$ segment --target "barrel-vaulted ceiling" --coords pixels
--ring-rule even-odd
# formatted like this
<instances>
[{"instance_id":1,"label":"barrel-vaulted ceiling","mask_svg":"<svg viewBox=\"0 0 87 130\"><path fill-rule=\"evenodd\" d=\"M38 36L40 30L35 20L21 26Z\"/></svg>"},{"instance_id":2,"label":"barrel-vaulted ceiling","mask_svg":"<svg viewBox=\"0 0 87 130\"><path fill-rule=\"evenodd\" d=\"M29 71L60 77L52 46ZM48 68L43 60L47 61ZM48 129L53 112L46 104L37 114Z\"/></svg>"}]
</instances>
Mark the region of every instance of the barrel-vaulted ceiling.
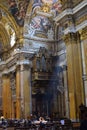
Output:
<instances>
[{"instance_id":1,"label":"barrel-vaulted ceiling","mask_svg":"<svg viewBox=\"0 0 87 130\"><path fill-rule=\"evenodd\" d=\"M60 13L62 5L61 4L60 0L0 0L0 28L4 28L4 32L6 29L6 33L10 40L5 41L6 43L9 42L11 43L11 46L13 46L15 41L14 40L16 37L16 33L18 33L17 29L19 28L17 27L23 27L25 24L27 20L27 16L28 18L28 22L29 26L26 30L29 36L31 37L35 36L38 37L40 32L41 34L42 32L43 38L45 35L45 39L48 33L48 35L48 39L50 32L49 35L48 32L50 31L48 30L52 31L51 22L49 19L49 17L53 18L57 16ZM1 48L3 48L3 40L2 40L5 33L2 34L1 29L0 30L0 51L1 53ZM26 26L25 27L26 29Z\"/></svg>"}]
</instances>

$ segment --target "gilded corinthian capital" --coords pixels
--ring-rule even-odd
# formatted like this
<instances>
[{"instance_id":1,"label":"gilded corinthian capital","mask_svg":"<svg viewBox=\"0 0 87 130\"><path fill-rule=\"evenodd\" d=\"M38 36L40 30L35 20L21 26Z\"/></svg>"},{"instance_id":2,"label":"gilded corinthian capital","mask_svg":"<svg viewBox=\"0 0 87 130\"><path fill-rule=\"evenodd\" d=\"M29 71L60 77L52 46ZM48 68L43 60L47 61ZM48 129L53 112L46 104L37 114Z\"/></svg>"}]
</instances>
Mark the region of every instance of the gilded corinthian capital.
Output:
<instances>
[{"instance_id":1,"label":"gilded corinthian capital","mask_svg":"<svg viewBox=\"0 0 87 130\"><path fill-rule=\"evenodd\" d=\"M79 32L81 36L81 40L83 40L87 39L87 25L85 28L79 31Z\"/></svg>"}]
</instances>

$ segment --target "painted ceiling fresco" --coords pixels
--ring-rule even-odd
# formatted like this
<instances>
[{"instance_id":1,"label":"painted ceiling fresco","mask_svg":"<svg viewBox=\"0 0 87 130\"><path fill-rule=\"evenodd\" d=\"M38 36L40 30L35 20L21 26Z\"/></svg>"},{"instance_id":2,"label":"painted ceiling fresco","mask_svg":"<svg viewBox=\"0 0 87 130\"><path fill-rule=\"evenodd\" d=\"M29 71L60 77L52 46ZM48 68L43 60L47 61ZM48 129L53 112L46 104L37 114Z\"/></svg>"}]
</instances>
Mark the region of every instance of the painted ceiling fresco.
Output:
<instances>
[{"instance_id":1,"label":"painted ceiling fresco","mask_svg":"<svg viewBox=\"0 0 87 130\"><path fill-rule=\"evenodd\" d=\"M53 29L52 18L56 17L61 11L62 7L60 0L8 0L4 1L6 0L1 0L5 5L6 7L7 5L8 10L12 15L16 21L18 25L23 27L25 22L26 17L26 13L30 15L31 17L30 19L27 27L25 27L26 33L29 37L39 37L53 39L53 34L54 36L53 31L54 33ZM49 16L51 16L51 21L49 17ZM29 10L31 12L28 12ZM28 11L27 10L28 8Z\"/></svg>"},{"instance_id":2,"label":"painted ceiling fresco","mask_svg":"<svg viewBox=\"0 0 87 130\"><path fill-rule=\"evenodd\" d=\"M48 0L50 1L46 0L34 0L32 6L31 19L28 24L29 26L26 27L26 30L27 36L32 37L37 37L46 38L52 40L54 37L53 23L52 18L56 17L60 12L61 10L62 5L61 4L59 0ZM51 19L50 17L51 15Z\"/></svg>"},{"instance_id":3,"label":"painted ceiling fresco","mask_svg":"<svg viewBox=\"0 0 87 130\"><path fill-rule=\"evenodd\" d=\"M17 23L19 26L23 26L24 24L24 19L26 15L27 8L29 3L29 0L19 0L21 1L17 0L19 1L15 0L8 0L9 10L15 19Z\"/></svg>"},{"instance_id":4,"label":"painted ceiling fresco","mask_svg":"<svg viewBox=\"0 0 87 130\"><path fill-rule=\"evenodd\" d=\"M25 18L28 5L32 2L32 12L30 13L36 13L37 9L38 10L42 12L49 13L49 12L53 14L54 16L54 17L58 15L60 13L62 5L61 4L60 0L8 0L7 2L9 10L15 19L17 23L19 26L23 26L24 24L24 20Z\"/></svg>"},{"instance_id":5,"label":"painted ceiling fresco","mask_svg":"<svg viewBox=\"0 0 87 130\"><path fill-rule=\"evenodd\" d=\"M47 38L48 34L47 36L48 30L50 30L52 28L52 24L51 23L48 19L47 17L43 16L38 16L38 15L32 19L29 26L29 36L33 37L34 36L39 37L37 36L41 37L40 36L44 38Z\"/></svg>"},{"instance_id":6,"label":"painted ceiling fresco","mask_svg":"<svg viewBox=\"0 0 87 130\"><path fill-rule=\"evenodd\" d=\"M33 5L33 10L37 10L37 9L43 12L49 13L49 12L54 14L54 16L57 16L59 12L60 14L62 6L60 0L34 0Z\"/></svg>"}]
</instances>

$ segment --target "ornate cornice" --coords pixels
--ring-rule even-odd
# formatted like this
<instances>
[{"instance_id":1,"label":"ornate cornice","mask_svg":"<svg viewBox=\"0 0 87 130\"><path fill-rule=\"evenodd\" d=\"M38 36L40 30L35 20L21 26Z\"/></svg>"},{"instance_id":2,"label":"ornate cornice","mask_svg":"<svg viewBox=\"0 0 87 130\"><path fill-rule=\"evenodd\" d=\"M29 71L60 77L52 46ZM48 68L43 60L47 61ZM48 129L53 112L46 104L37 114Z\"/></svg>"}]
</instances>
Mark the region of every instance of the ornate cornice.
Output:
<instances>
[{"instance_id":1,"label":"ornate cornice","mask_svg":"<svg viewBox=\"0 0 87 130\"><path fill-rule=\"evenodd\" d=\"M84 14L84 15L76 20L75 25L78 25L87 20L87 14Z\"/></svg>"},{"instance_id":2,"label":"ornate cornice","mask_svg":"<svg viewBox=\"0 0 87 130\"><path fill-rule=\"evenodd\" d=\"M85 0L83 1L75 7L72 9L70 8L66 9L55 18L54 17L54 21L58 22L59 21L62 19L64 18L62 17L65 17L67 15L73 15L86 6L87 6L87 0Z\"/></svg>"},{"instance_id":3,"label":"ornate cornice","mask_svg":"<svg viewBox=\"0 0 87 130\"><path fill-rule=\"evenodd\" d=\"M73 8L73 14L75 14L76 13L87 5L87 0L82 0L82 2Z\"/></svg>"},{"instance_id":4,"label":"ornate cornice","mask_svg":"<svg viewBox=\"0 0 87 130\"><path fill-rule=\"evenodd\" d=\"M54 21L57 22L61 20L61 19L67 15L73 15L73 10L69 8L69 9L64 10L63 12L59 14L55 19L54 17Z\"/></svg>"},{"instance_id":5,"label":"ornate cornice","mask_svg":"<svg viewBox=\"0 0 87 130\"><path fill-rule=\"evenodd\" d=\"M8 58L5 62L3 61L0 62L0 68L2 69L0 69L2 73L2 74L7 73L9 73L16 70L16 67L20 65L30 65L28 66L32 67L32 62L28 59L32 59L31 58L33 55L29 53L26 52L26 53L22 51L17 51L19 52L11 53L13 54L9 57L11 58Z\"/></svg>"},{"instance_id":6,"label":"ornate cornice","mask_svg":"<svg viewBox=\"0 0 87 130\"><path fill-rule=\"evenodd\" d=\"M84 21L75 27L76 28L76 32L77 31L81 30L87 27L87 20Z\"/></svg>"},{"instance_id":7,"label":"ornate cornice","mask_svg":"<svg viewBox=\"0 0 87 130\"><path fill-rule=\"evenodd\" d=\"M87 20L84 21L78 25L77 26L73 26L69 27L68 28L64 30L64 33L65 35L69 33L76 33L76 32L81 30L86 27L87 27Z\"/></svg>"},{"instance_id":8,"label":"ornate cornice","mask_svg":"<svg viewBox=\"0 0 87 130\"><path fill-rule=\"evenodd\" d=\"M16 69L16 67L15 66L11 66L9 69L5 69L5 67L2 72L2 75L6 74L10 74L10 73L15 71Z\"/></svg>"}]
</instances>

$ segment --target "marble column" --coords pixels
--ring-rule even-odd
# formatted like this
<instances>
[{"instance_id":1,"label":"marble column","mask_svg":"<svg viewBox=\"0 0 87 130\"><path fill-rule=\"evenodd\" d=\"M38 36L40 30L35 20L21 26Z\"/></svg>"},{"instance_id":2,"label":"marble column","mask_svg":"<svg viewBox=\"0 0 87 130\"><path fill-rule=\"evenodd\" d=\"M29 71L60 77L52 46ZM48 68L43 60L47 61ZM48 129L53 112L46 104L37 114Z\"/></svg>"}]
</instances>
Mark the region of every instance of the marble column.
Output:
<instances>
[{"instance_id":1,"label":"marble column","mask_svg":"<svg viewBox=\"0 0 87 130\"><path fill-rule=\"evenodd\" d=\"M82 75L82 70L81 55L80 41L79 37L79 33L78 32L76 33L69 33L64 36L64 38L66 46L66 50L67 66L67 71L68 83L69 95L69 99L70 115L70 119L74 120L79 119L79 107L82 102L84 102L83 88Z\"/></svg>"},{"instance_id":2,"label":"marble column","mask_svg":"<svg viewBox=\"0 0 87 130\"><path fill-rule=\"evenodd\" d=\"M24 62L26 61L22 62L22 64L20 64L17 70L16 77L16 89L17 103L17 118L22 118L20 117L27 118L32 112L32 102L31 98L32 100L31 95L32 97L31 92L31 69L30 64L26 63Z\"/></svg>"},{"instance_id":3,"label":"marble column","mask_svg":"<svg viewBox=\"0 0 87 130\"><path fill-rule=\"evenodd\" d=\"M24 104L24 115L26 119L29 115L30 116L31 113L32 115L32 101L31 88L31 68L29 64L25 64L24 66L23 64L23 68L24 68L21 74L23 79L22 78L23 86L23 90Z\"/></svg>"}]
</instances>

